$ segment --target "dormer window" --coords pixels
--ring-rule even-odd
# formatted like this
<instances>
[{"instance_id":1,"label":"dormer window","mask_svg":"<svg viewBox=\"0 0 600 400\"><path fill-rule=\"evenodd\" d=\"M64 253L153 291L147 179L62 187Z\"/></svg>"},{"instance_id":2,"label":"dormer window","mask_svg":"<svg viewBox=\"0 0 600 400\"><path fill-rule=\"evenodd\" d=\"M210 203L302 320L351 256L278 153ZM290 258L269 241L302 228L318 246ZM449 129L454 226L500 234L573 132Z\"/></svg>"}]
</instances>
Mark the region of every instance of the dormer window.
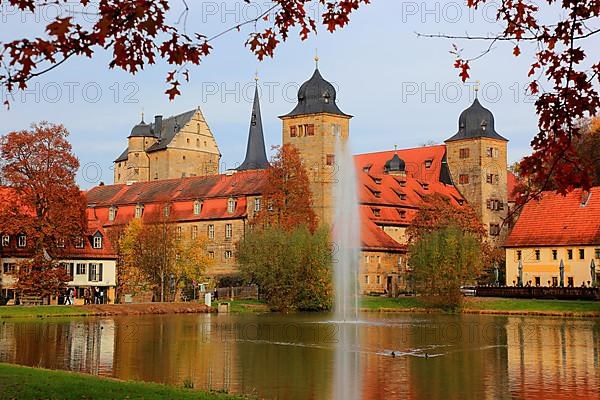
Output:
<instances>
[{"instance_id":1,"label":"dormer window","mask_svg":"<svg viewBox=\"0 0 600 400\"><path fill-rule=\"evenodd\" d=\"M65 242L64 238L61 238L57 239L57 247L60 248L64 248L65 246Z\"/></svg>"},{"instance_id":2,"label":"dormer window","mask_svg":"<svg viewBox=\"0 0 600 400\"><path fill-rule=\"evenodd\" d=\"M373 195L377 198L381 198L381 192L379 191L373 191Z\"/></svg>"},{"instance_id":3,"label":"dormer window","mask_svg":"<svg viewBox=\"0 0 600 400\"><path fill-rule=\"evenodd\" d=\"M381 178L373 178L374 182L379 185L380 185L382 181Z\"/></svg>"},{"instance_id":4,"label":"dormer window","mask_svg":"<svg viewBox=\"0 0 600 400\"><path fill-rule=\"evenodd\" d=\"M80 249L84 248L84 238L82 237L78 237L75 241L75 248Z\"/></svg>"},{"instance_id":5,"label":"dormer window","mask_svg":"<svg viewBox=\"0 0 600 400\"><path fill-rule=\"evenodd\" d=\"M331 103L330 102L330 97L331 97L329 93L329 92L326 91L323 95L324 102L327 104Z\"/></svg>"},{"instance_id":6,"label":"dormer window","mask_svg":"<svg viewBox=\"0 0 600 400\"><path fill-rule=\"evenodd\" d=\"M405 194L407 193L398 192L400 193L397 193L401 201L402 200L406 200L407 195Z\"/></svg>"},{"instance_id":7,"label":"dormer window","mask_svg":"<svg viewBox=\"0 0 600 400\"><path fill-rule=\"evenodd\" d=\"M195 201L193 207L193 211L194 215L200 215L202 208L202 202L198 201Z\"/></svg>"},{"instance_id":8,"label":"dormer window","mask_svg":"<svg viewBox=\"0 0 600 400\"><path fill-rule=\"evenodd\" d=\"M235 199L230 198L228 201L228 204L227 209L228 213L233 214L236 208L236 203Z\"/></svg>"},{"instance_id":9,"label":"dormer window","mask_svg":"<svg viewBox=\"0 0 600 400\"><path fill-rule=\"evenodd\" d=\"M399 213L401 219L405 219L406 217L406 211L404 210L398 210L398 214Z\"/></svg>"},{"instance_id":10,"label":"dormer window","mask_svg":"<svg viewBox=\"0 0 600 400\"><path fill-rule=\"evenodd\" d=\"M369 165L363 166L363 172L368 173L369 173L372 166L370 163Z\"/></svg>"},{"instance_id":11,"label":"dormer window","mask_svg":"<svg viewBox=\"0 0 600 400\"><path fill-rule=\"evenodd\" d=\"M426 160L425 163L425 168L429 168L427 169L431 168L432 164L432 160Z\"/></svg>"},{"instance_id":12,"label":"dormer window","mask_svg":"<svg viewBox=\"0 0 600 400\"><path fill-rule=\"evenodd\" d=\"M2 238L2 247L8 247L10 243L10 236L8 235L3 235Z\"/></svg>"},{"instance_id":13,"label":"dormer window","mask_svg":"<svg viewBox=\"0 0 600 400\"><path fill-rule=\"evenodd\" d=\"M26 235L18 235L17 238L17 247L22 248L26 247L27 245L27 239Z\"/></svg>"},{"instance_id":14,"label":"dormer window","mask_svg":"<svg viewBox=\"0 0 600 400\"><path fill-rule=\"evenodd\" d=\"M109 213L108 218L109 216L109 221L114 221L116 217L117 213L117 208L113 206L109 208Z\"/></svg>"},{"instance_id":15,"label":"dormer window","mask_svg":"<svg viewBox=\"0 0 600 400\"><path fill-rule=\"evenodd\" d=\"M170 213L170 205L167 205L163 207L163 216L165 217L169 217Z\"/></svg>"},{"instance_id":16,"label":"dormer window","mask_svg":"<svg viewBox=\"0 0 600 400\"><path fill-rule=\"evenodd\" d=\"M144 206L142 205L137 205L135 209L135 218L141 218L143 214Z\"/></svg>"},{"instance_id":17,"label":"dormer window","mask_svg":"<svg viewBox=\"0 0 600 400\"><path fill-rule=\"evenodd\" d=\"M487 127L487 123L484 119L484 121L482 121L481 125L482 131L484 131L485 132Z\"/></svg>"},{"instance_id":18,"label":"dormer window","mask_svg":"<svg viewBox=\"0 0 600 400\"><path fill-rule=\"evenodd\" d=\"M101 234L97 233L97 234L93 236L92 247L95 249L102 249L103 245L103 238Z\"/></svg>"},{"instance_id":19,"label":"dormer window","mask_svg":"<svg viewBox=\"0 0 600 400\"><path fill-rule=\"evenodd\" d=\"M372 208L373 215L376 217L380 217L381 213L379 208Z\"/></svg>"},{"instance_id":20,"label":"dormer window","mask_svg":"<svg viewBox=\"0 0 600 400\"><path fill-rule=\"evenodd\" d=\"M425 190L429 190L429 184L427 183L421 183L421 185L424 191Z\"/></svg>"}]
</instances>

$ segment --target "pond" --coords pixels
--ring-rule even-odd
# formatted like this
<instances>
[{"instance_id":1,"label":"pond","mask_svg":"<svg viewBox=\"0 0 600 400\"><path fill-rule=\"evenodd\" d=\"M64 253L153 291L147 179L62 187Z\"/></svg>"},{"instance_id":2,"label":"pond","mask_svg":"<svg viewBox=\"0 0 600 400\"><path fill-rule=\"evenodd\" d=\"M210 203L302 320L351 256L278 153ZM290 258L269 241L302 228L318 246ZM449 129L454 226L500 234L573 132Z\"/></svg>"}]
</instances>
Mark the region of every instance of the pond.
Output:
<instances>
[{"instance_id":1,"label":"pond","mask_svg":"<svg viewBox=\"0 0 600 400\"><path fill-rule=\"evenodd\" d=\"M348 374L341 381L358 388L360 398L371 399L405 398L409 399L556 398L600 398L600 319L580 319L515 316L420 314L368 314L362 314L358 324L332 324L328 314L268 314L174 315L68 319L7 320L0 327L0 361L54 369L61 369L129 380L154 381L182 386L184 381L193 382L195 388L250 394L269 399L332 399L341 380L336 379L336 352L352 352L359 364L358 370L341 368ZM346 329L352 330L354 342L342 348L339 339Z\"/></svg>"}]
</instances>

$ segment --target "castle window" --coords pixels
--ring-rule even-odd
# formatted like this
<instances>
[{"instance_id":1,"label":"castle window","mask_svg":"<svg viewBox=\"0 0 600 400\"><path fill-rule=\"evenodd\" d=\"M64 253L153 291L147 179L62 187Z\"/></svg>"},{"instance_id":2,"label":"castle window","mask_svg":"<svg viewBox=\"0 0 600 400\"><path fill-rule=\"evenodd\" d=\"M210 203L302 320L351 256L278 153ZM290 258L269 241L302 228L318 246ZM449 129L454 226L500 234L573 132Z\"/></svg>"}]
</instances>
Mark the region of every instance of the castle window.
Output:
<instances>
[{"instance_id":1,"label":"castle window","mask_svg":"<svg viewBox=\"0 0 600 400\"><path fill-rule=\"evenodd\" d=\"M178 240L182 239L183 228L180 226L178 226L177 229L177 238Z\"/></svg>"},{"instance_id":2,"label":"castle window","mask_svg":"<svg viewBox=\"0 0 600 400\"><path fill-rule=\"evenodd\" d=\"M203 202L197 201L194 202L193 211L194 215L198 215L201 213L202 207L202 203Z\"/></svg>"},{"instance_id":3,"label":"castle window","mask_svg":"<svg viewBox=\"0 0 600 400\"><path fill-rule=\"evenodd\" d=\"M215 258L215 254L214 251L209 251L208 254L210 259L214 259Z\"/></svg>"},{"instance_id":4,"label":"castle window","mask_svg":"<svg viewBox=\"0 0 600 400\"><path fill-rule=\"evenodd\" d=\"M192 225L192 230L191 234L192 240L196 240L198 236L198 226L194 225L193 227Z\"/></svg>"},{"instance_id":5,"label":"castle window","mask_svg":"<svg viewBox=\"0 0 600 400\"><path fill-rule=\"evenodd\" d=\"M541 258L541 251L538 249L536 249L535 252L535 258L538 262Z\"/></svg>"},{"instance_id":6,"label":"castle window","mask_svg":"<svg viewBox=\"0 0 600 400\"><path fill-rule=\"evenodd\" d=\"M186 140L187 145L188 144L190 144L190 140L188 137Z\"/></svg>"},{"instance_id":7,"label":"castle window","mask_svg":"<svg viewBox=\"0 0 600 400\"><path fill-rule=\"evenodd\" d=\"M199 147L200 147L200 139L196 139L196 146Z\"/></svg>"},{"instance_id":8,"label":"castle window","mask_svg":"<svg viewBox=\"0 0 600 400\"><path fill-rule=\"evenodd\" d=\"M585 257L585 250L583 249L579 249L579 259L583 260Z\"/></svg>"},{"instance_id":9,"label":"castle window","mask_svg":"<svg viewBox=\"0 0 600 400\"><path fill-rule=\"evenodd\" d=\"M425 168L431 168L432 164L432 160L426 160L425 163Z\"/></svg>"},{"instance_id":10,"label":"castle window","mask_svg":"<svg viewBox=\"0 0 600 400\"><path fill-rule=\"evenodd\" d=\"M3 235L2 238L2 247L8 247L10 243L10 236L8 235Z\"/></svg>"},{"instance_id":11,"label":"castle window","mask_svg":"<svg viewBox=\"0 0 600 400\"><path fill-rule=\"evenodd\" d=\"M137 169L134 169L134 175L139 175L139 169L135 168Z\"/></svg>"},{"instance_id":12,"label":"castle window","mask_svg":"<svg viewBox=\"0 0 600 400\"><path fill-rule=\"evenodd\" d=\"M364 276L365 280L365 284L369 284L369 275L366 275Z\"/></svg>"},{"instance_id":13,"label":"castle window","mask_svg":"<svg viewBox=\"0 0 600 400\"><path fill-rule=\"evenodd\" d=\"M499 156L499 148L489 147L486 149L486 153L487 157L494 158L498 158Z\"/></svg>"},{"instance_id":14,"label":"castle window","mask_svg":"<svg viewBox=\"0 0 600 400\"><path fill-rule=\"evenodd\" d=\"M299 125L298 128L298 136L300 136L300 137L304 136L304 127L303 125Z\"/></svg>"},{"instance_id":15,"label":"castle window","mask_svg":"<svg viewBox=\"0 0 600 400\"><path fill-rule=\"evenodd\" d=\"M296 137L297 135L297 127L295 126L290 126L290 136L292 137Z\"/></svg>"},{"instance_id":16,"label":"castle window","mask_svg":"<svg viewBox=\"0 0 600 400\"><path fill-rule=\"evenodd\" d=\"M76 266L76 274L79 275L85 275L86 273L86 264L84 263L77 263Z\"/></svg>"},{"instance_id":17,"label":"castle window","mask_svg":"<svg viewBox=\"0 0 600 400\"><path fill-rule=\"evenodd\" d=\"M469 175L467 174L460 174L459 177L459 184L469 184Z\"/></svg>"},{"instance_id":18,"label":"castle window","mask_svg":"<svg viewBox=\"0 0 600 400\"><path fill-rule=\"evenodd\" d=\"M231 259L232 257L232 251L230 250L226 250L224 254L224 258L227 259Z\"/></svg>"},{"instance_id":19,"label":"castle window","mask_svg":"<svg viewBox=\"0 0 600 400\"><path fill-rule=\"evenodd\" d=\"M101 235L99 234L98 234L93 237L93 241L92 246L94 249L102 249L103 239Z\"/></svg>"},{"instance_id":20,"label":"castle window","mask_svg":"<svg viewBox=\"0 0 600 400\"><path fill-rule=\"evenodd\" d=\"M500 225L498 224L490 224L490 229L489 231L491 236L498 236L500 233Z\"/></svg>"},{"instance_id":21,"label":"castle window","mask_svg":"<svg viewBox=\"0 0 600 400\"><path fill-rule=\"evenodd\" d=\"M517 260L522 260L522 252L521 250L517 250L516 254L517 258Z\"/></svg>"},{"instance_id":22,"label":"castle window","mask_svg":"<svg viewBox=\"0 0 600 400\"><path fill-rule=\"evenodd\" d=\"M487 202L487 208L493 211L499 211L504 209L504 205L503 201L495 199L489 199Z\"/></svg>"},{"instance_id":23,"label":"castle window","mask_svg":"<svg viewBox=\"0 0 600 400\"><path fill-rule=\"evenodd\" d=\"M372 213L373 211L374 216L379 217L380 217L381 213L380 214L380 209L376 208L372 208Z\"/></svg>"},{"instance_id":24,"label":"castle window","mask_svg":"<svg viewBox=\"0 0 600 400\"><path fill-rule=\"evenodd\" d=\"M27 239L26 235L18 235L17 238L17 247L22 248L26 247L27 243Z\"/></svg>"},{"instance_id":25,"label":"castle window","mask_svg":"<svg viewBox=\"0 0 600 400\"><path fill-rule=\"evenodd\" d=\"M137 205L135 209L135 218L141 218L143 214L144 205Z\"/></svg>"},{"instance_id":26,"label":"castle window","mask_svg":"<svg viewBox=\"0 0 600 400\"><path fill-rule=\"evenodd\" d=\"M327 154L326 157L326 165L329 166L333 166L335 163L335 155L331 154Z\"/></svg>"},{"instance_id":27,"label":"castle window","mask_svg":"<svg viewBox=\"0 0 600 400\"><path fill-rule=\"evenodd\" d=\"M215 228L213 224L209 224L211 225L208 225L208 237L210 240L214 240L215 234Z\"/></svg>"},{"instance_id":28,"label":"castle window","mask_svg":"<svg viewBox=\"0 0 600 400\"><path fill-rule=\"evenodd\" d=\"M227 239L231 239L232 237L232 224L226 224L225 227L225 238Z\"/></svg>"},{"instance_id":29,"label":"castle window","mask_svg":"<svg viewBox=\"0 0 600 400\"><path fill-rule=\"evenodd\" d=\"M235 200L230 198L228 201L228 205L227 210L230 214L234 213L236 206L236 202Z\"/></svg>"},{"instance_id":30,"label":"castle window","mask_svg":"<svg viewBox=\"0 0 600 400\"><path fill-rule=\"evenodd\" d=\"M309 136L314 136L315 131L315 127L314 124L310 124L306 125L306 135Z\"/></svg>"},{"instance_id":31,"label":"castle window","mask_svg":"<svg viewBox=\"0 0 600 400\"><path fill-rule=\"evenodd\" d=\"M498 184L499 180L499 178L498 174L491 174L491 173L486 175L486 182L490 184Z\"/></svg>"},{"instance_id":32,"label":"castle window","mask_svg":"<svg viewBox=\"0 0 600 400\"><path fill-rule=\"evenodd\" d=\"M567 252L567 256L568 260L572 260L573 258L573 251L572 249L568 249Z\"/></svg>"},{"instance_id":33,"label":"castle window","mask_svg":"<svg viewBox=\"0 0 600 400\"><path fill-rule=\"evenodd\" d=\"M595 258L600 259L600 248L596 248L595 251Z\"/></svg>"},{"instance_id":34,"label":"castle window","mask_svg":"<svg viewBox=\"0 0 600 400\"><path fill-rule=\"evenodd\" d=\"M470 154L470 149L468 148L461 148L459 151L459 157L460 159L464 159L469 158Z\"/></svg>"},{"instance_id":35,"label":"castle window","mask_svg":"<svg viewBox=\"0 0 600 400\"><path fill-rule=\"evenodd\" d=\"M557 251L558 250L554 249L552 251L552 256L553 260L557 260Z\"/></svg>"},{"instance_id":36,"label":"castle window","mask_svg":"<svg viewBox=\"0 0 600 400\"><path fill-rule=\"evenodd\" d=\"M261 199L262 198L258 197L254 199L254 212L259 212L261 209Z\"/></svg>"}]
</instances>

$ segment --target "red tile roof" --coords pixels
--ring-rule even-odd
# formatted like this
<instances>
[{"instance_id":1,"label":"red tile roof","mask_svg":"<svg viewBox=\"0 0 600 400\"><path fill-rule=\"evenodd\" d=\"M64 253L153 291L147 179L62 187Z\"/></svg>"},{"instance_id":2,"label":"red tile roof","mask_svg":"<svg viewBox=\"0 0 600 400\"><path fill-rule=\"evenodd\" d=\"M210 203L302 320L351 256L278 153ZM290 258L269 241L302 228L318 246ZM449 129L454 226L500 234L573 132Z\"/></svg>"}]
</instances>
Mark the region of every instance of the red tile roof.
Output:
<instances>
[{"instance_id":1,"label":"red tile roof","mask_svg":"<svg viewBox=\"0 0 600 400\"><path fill-rule=\"evenodd\" d=\"M503 246L507 247L558 246L563 245L600 245L600 187L595 187L590 190L587 202L583 205L581 200L586 198L584 191L580 189L576 189L565 196L552 192L544 192L538 200L533 200L525 205L513 229Z\"/></svg>"},{"instance_id":2,"label":"red tile roof","mask_svg":"<svg viewBox=\"0 0 600 400\"><path fill-rule=\"evenodd\" d=\"M103 222L104 226L119 225L124 225L134 218L135 208L138 204L144 206L143 219L151 219L161 215L165 205L170 204L169 220L180 222L223 219L243 218L247 216L246 196L261 194L265 186L267 177L266 170L250 170L248 171L239 171L231 175L225 174L202 177L194 177L135 183L130 185L121 184L117 185L95 187L86 193L88 206L94 209L94 216ZM236 206L233 213L228 212L228 199L233 197L236 201ZM114 221L109 221L109 209L112 205L118 209ZM202 201L202 207L199 216L193 213L195 201Z\"/></svg>"},{"instance_id":3,"label":"red tile roof","mask_svg":"<svg viewBox=\"0 0 600 400\"><path fill-rule=\"evenodd\" d=\"M406 162L406 176L390 175L384 172L385 163L393 156L395 151L389 151L356 155L354 158L357 171L362 224L361 239L365 250L406 251L406 245L398 243L383 231L382 226L408 226L418 211L425 203L424 196L435 193L442 194L450 198L453 205L460 206L464 199L454 186L444 184L439 180L446 149L444 145L438 145L396 151L400 158ZM430 163L428 168L426 162Z\"/></svg>"}]
</instances>

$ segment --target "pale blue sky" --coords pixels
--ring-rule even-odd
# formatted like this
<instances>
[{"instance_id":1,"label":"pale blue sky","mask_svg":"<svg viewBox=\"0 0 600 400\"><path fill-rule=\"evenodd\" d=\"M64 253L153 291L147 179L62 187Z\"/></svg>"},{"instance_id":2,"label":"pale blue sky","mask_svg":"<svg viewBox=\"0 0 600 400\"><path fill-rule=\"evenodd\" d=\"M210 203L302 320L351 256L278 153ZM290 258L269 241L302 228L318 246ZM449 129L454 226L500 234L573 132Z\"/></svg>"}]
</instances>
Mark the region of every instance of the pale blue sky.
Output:
<instances>
[{"instance_id":1,"label":"pale blue sky","mask_svg":"<svg viewBox=\"0 0 600 400\"><path fill-rule=\"evenodd\" d=\"M63 123L70 131L74 150L86 172L78 181L86 189L101 180L112 184L112 162L126 146L126 137L144 109L147 122L156 114L173 115L200 106L220 146L224 165L231 166L243 160L250 116L254 71L258 70L263 91L261 103L267 146L281 144L281 124L277 117L293 109L297 87L313 73L314 65L313 56L318 46L322 75L338 87L338 104L344 112L354 115L351 125L351 142L355 153L392 149L395 143L401 148L418 146L428 141L440 142L456 133L459 113L472 102L473 87L461 84L452 65L451 42L440 39L417 38L414 32L463 34L495 32L500 28L492 19L493 10L469 11L462 2L411 2L375 0L354 14L348 27L334 34L321 30L318 37L303 42L294 35L277 49L275 58L259 63L244 45L248 29L230 33L213 42L214 52L198 67L191 67L191 82L182 86L183 95L171 103L164 93L164 80L169 66L159 63L134 76L107 68L108 56L99 52L93 60L82 59L70 61L52 72L30 83L31 94L16 94L10 110L1 110L2 133L25 128L34 121L46 120ZM498 44L493 52L473 65L473 78L481 81L480 100L495 114L497 131L509 139L509 161L516 161L529 151L529 142L536 131L536 118L532 101L523 95L532 53L525 48L523 57L516 59L511 56L512 44ZM188 31L200 31L210 36L255 15L258 8L270 6L268 1L248 6L242 0L192 2L187 24ZM0 40L4 41L17 34L38 29L45 16L20 15L4 8ZM472 54L485 48L486 43L463 43Z\"/></svg>"}]
</instances>

